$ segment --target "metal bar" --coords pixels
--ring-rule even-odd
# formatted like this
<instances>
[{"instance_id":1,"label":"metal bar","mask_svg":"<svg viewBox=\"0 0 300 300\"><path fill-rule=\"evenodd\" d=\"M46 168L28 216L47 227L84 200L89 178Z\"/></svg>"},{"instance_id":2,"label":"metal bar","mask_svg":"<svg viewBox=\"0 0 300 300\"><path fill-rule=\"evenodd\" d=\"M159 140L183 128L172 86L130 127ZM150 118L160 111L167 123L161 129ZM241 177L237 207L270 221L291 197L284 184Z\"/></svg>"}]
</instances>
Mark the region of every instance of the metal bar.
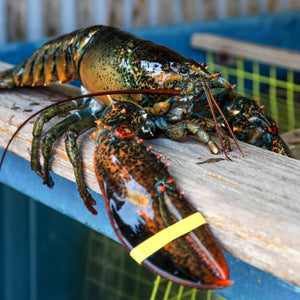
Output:
<instances>
[{"instance_id":1,"label":"metal bar","mask_svg":"<svg viewBox=\"0 0 300 300\"><path fill-rule=\"evenodd\" d=\"M183 10L182 5L183 5L182 0L176 0L172 3L174 3L173 8L173 21L174 23L178 23L182 22L183 17L182 14L182 8Z\"/></svg>"},{"instance_id":2,"label":"metal bar","mask_svg":"<svg viewBox=\"0 0 300 300\"><path fill-rule=\"evenodd\" d=\"M42 15L43 17L42 10L42 1L38 0L27 0L27 20L26 24L27 38L29 40L34 40L41 39L43 35L43 28Z\"/></svg>"},{"instance_id":3,"label":"metal bar","mask_svg":"<svg viewBox=\"0 0 300 300\"><path fill-rule=\"evenodd\" d=\"M259 3L259 11L262 13L264 13L268 11L268 0L260 0Z\"/></svg>"},{"instance_id":4,"label":"metal bar","mask_svg":"<svg viewBox=\"0 0 300 300\"><path fill-rule=\"evenodd\" d=\"M287 107L288 123L288 127L289 131L294 129L296 128L295 111L295 107L294 94L295 90L294 77L294 72L290 70L289 69L287 76L287 104L286 102Z\"/></svg>"},{"instance_id":5,"label":"metal bar","mask_svg":"<svg viewBox=\"0 0 300 300\"><path fill-rule=\"evenodd\" d=\"M108 14L107 7L107 0L94 0L93 3L93 20L94 24L100 24L107 25L108 23L108 17L107 12Z\"/></svg>"},{"instance_id":6,"label":"metal bar","mask_svg":"<svg viewBox=\"0 0 300 300\"><path fill-rule=\"evenodd\" d=\"M290 2L292 1L289 0L280 0L280 10L288 10L290 6Z\"/></svg>"},{"instance_id":7,"label":"metal bar","mask_svg":"<svg viewBox=\"0 0 300 300\"><path fill-rule=\"evenodd\" d=\"M158 0L148 0L148 12L149 10L148 17L148 21L150 26L153 26L157 24L158 22Z\"/></svg>"},{"instance_id":8,"label":"metal bar","mask_svg":"<svg viewBox=\"0 0 300 300\"><path fill-rule=\"evenodd\" d=\"M6 0L0 0L0 45L5 43L7 40L6 26L7 18L7 12L6 7L7 3Z\"/></svg>"},{"instance_id":9,"label":"metal bar","mask_svg":"<svg viewBox=\"0 0 300 300\"><path fill-rule=\"evenodd\" d=\"M227 17L227 4L228 6L227 0L218 0L217 3L218 3L217 6L217 18L219 19L223 19Z\"/></svg>"},{"instance_id":10,"label":"metal bar","mask_svg":"<svg viewBox=\"0 0 300 300\"><path fill-rule=\"evenodd\" d=\"M128 28L132 27L133 23L132 15L133 11L133 1L131 0L123 0L123 27Z\"/></svg>"},{"instance_id":11,"label":"metal bar","mask_svg":"<svg viewBox=\"0 0 300 300\"><path fill-rule=\"evenodd\" d=\"M239 3L239 14L242 15L246 15L247 13L247 5L248 1L246 0L240 0Z\"/></svg>"},{"instance_id":12,"label":"metal bar","mask_svg":"<svg viewBox=\"0 0 300 300\"><path fill-rule=\"evenodd\" d=\"M196 3L196 8L195 6L196 12L196 20L201 21L204 19L204 0L197 0Z\"/></svg>"},{"instance_id":13,"label":"metal bar","mask_svg":"<svg viewBox=\"0 0 300 300\"><path fill-rule=\"evenodd\" d=\"M76 18L77 14L76 5L76 1L74 0L61 0L60 2L61 8L60 6L61 12L60 16L61 18L61 33L66 33L71 32L71 31L76 29L77 25Z\"/></svg>"}]
</instances>

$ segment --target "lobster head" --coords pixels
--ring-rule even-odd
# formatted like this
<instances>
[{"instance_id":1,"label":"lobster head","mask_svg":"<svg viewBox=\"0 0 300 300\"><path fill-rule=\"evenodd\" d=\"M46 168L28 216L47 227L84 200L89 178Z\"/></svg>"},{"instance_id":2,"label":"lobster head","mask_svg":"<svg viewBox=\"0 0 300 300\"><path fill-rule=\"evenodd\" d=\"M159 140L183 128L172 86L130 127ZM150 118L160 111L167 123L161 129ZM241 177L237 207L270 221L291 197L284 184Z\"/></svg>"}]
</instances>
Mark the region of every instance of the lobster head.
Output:
<instances>
[{"instance_id":1,"label":"lobster head","mask_svg":"<svg viewBox=\"0 0 300 300\"><path fill-rule=\"evenodd\" d=\"M207 66L203 63L198 63L193 60L182 57L179 59L174 56L172 61L163 61L162 63L157 61L150 63L143 62L142 67L145 71L145 77L149 77L153 78L147 82L151 82L153 87L163 89L179 89L186 92L186 94L202 94L204 90L203 87L206 86L213 88L217 87L222 88L231 88L230 83L223 78L219 76L219 73L211 74L207 71Z\"/></svg>"}]
</instances>

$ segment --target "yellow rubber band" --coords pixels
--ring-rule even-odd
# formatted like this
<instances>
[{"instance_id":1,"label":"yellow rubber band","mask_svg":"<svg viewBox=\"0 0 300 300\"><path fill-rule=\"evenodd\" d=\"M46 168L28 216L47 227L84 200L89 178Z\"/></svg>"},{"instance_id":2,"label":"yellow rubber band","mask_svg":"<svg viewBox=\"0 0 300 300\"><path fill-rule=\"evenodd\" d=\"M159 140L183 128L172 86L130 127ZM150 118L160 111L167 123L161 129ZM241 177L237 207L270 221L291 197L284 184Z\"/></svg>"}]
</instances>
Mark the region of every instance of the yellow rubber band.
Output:
<instances>
[{"instance_id":1,"label":"yellow rubber band","mask_svg":"<svg viewBox=\"0 0 300 300\"><path fill-rule=\"evenodd\" d=\"M183 235L206 223L206 221L201 213L197 212L174 224L162 230L146 240L131 250L130 253L131 257L140 264L146 259L157 251L162 248L170 242Z\"/></svg>"}]
</instances>

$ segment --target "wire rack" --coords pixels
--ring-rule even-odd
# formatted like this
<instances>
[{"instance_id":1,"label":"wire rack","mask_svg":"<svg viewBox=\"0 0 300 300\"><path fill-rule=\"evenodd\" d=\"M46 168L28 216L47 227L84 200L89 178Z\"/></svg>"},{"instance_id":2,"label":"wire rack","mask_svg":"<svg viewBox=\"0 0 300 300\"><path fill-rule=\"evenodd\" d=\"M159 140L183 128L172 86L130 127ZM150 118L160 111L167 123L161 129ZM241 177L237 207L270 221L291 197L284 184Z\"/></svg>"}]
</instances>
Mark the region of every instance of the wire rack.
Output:
<instances>
[{"instance_id":1,"label":"wire rack","mask_svg":"<svg viewBox=\"0 0 300 300\"><path fill-rule=\"evenodd\" d=\"M141 266L131 259L127 252L121 245L102 235L96 232L91 230L89 238L86 273L85 278L85 299L88 300L104 299L109 300L138 300L142 299L159 300L221 300L226 298L224 298L210 291L202 291L183 287L163 279Z\"/></svg>"}]
</instances>

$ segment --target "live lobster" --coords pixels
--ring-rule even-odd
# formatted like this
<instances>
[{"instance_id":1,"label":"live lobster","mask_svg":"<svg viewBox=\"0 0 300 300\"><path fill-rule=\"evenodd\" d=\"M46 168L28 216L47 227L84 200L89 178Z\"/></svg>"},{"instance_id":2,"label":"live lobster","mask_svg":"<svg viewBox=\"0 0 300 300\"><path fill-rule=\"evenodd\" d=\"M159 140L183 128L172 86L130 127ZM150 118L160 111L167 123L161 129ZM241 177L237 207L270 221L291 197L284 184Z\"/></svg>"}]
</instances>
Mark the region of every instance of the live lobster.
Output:
<instances>
[{"instance_id":1,"label":"live lobster","mask_svg":"<svg viewBox=\"0 0 300 300\"><path fill-rule=\"evenodd\" d=\"M232 91L233 87L218 74L209 74L205 63L198 63L166 47L156 44L115 28L106 26L92 26L62 36L47 43L20 65L0 73L0 88L49 85L57 81L65 83L79 78L85 92L92 93L103 92L107 95L73 99L50 108L41 113L34 126L31 159L32 168L50 188L54 185L49 172L49 163L53 142L64 133L67 154L73 166L79 192L86 206L94 214L98 214L92 206L96 203L87 190L82 171L82 160L76 143L79 135L83 132L98 125L97 130L93 134L96 144L94 159L96 173L112 225L118 237L134 259L156 273L170 280L188 286L204 289L217 289L226 287L232 284L225 259L203 216L186 200L167 170L167 165L161 162L161 156L151 153L151 147L144 147L141 137L155 137L162 132L173 140L182 141L187 134L197 136L216 155L219 150L206 130L216 130L219 136L222 148L225 153L230 150L230 143L223 127L224 122L228 125L223 113L217 104L222 105L222 98L228 104L233 97L241 98ZM279 137L274 124L270 126L265 122L271 147L263 141L262 144L276 152L291 156L289 149ZM80 109L51 128L41 138L44 124L55 116L75 109ZM246 142L261 141L264 134L257 136L255 131L249 129L249 134L238 137ZM203 117L197 106L203 107L208 101L213 117ZM113 90L141 90L138 94L130 93L111 96ZM245 120L239 121L238 126L251 127L250 116ZM37 153L42 140L43 170ZM211 88L223 88L224 92L213 96L211 92ZM215 107L218 115L222 116L223 120L215 117ZM142 93L150 88L154 94ZM161 89L171 91L158 94ZM248 101L247 97L242 99L240 104ZM234 123L234 118L227 117ZM205 94L206 100L200 97Z\"/></svg>"}]
</instances>

